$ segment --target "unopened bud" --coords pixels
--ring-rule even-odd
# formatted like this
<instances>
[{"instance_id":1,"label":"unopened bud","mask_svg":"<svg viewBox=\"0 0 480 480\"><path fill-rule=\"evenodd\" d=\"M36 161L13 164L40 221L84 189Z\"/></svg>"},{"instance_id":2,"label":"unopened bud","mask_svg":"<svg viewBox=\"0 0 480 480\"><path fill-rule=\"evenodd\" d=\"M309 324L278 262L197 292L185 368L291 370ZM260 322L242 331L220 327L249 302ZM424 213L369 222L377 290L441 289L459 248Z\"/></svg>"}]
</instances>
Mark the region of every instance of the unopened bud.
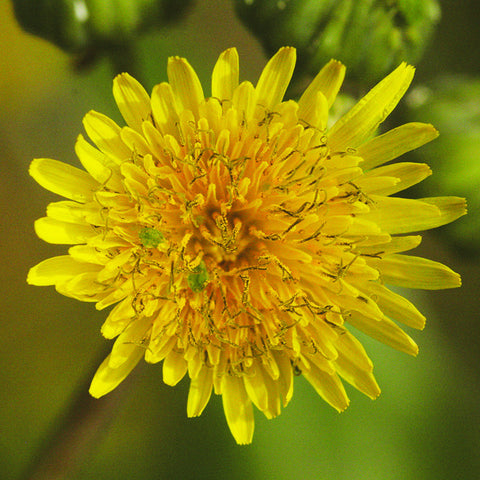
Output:
<instances>
[{"instance_id":1,"label":"unopened bud","mask_svg":"<svg viewBox=\"0 0 480 480\"><path fill-rule=\"evenodd\" d=\"M13 0L14 12L21 26L27 31L50 41L67 52L81 53L90 48L102 48L125 44L147 29L156 26L162 26L182 14L191 0Z\"/></svg>"}]
</instances>

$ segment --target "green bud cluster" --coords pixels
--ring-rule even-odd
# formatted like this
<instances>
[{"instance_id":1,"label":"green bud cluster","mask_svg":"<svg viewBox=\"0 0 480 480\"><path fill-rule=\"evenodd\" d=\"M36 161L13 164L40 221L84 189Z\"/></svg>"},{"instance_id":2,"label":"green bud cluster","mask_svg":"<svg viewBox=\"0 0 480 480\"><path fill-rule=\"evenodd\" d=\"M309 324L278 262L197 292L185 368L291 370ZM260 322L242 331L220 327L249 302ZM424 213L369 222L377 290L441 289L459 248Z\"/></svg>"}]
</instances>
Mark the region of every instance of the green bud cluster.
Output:
<instances>
[{"instance_id":1,"label":"green bud cluster","mask_svg":"<svg viewBox=\"0 0 480 480\"><path fill-rule=\"evenodd\" d=\"M27 31L50 41L68 52L79 53L85 52L92 47L98 49L124 45L129 42L140 33L151 27L164 25L180 16L191 0L13 0L14 11L17 19L22 27Z\"/></svg>"},{"instance_id":2,"label":"green bud cluster","mask_svg":"<svg viewBox=\"0 0 480 480\"><path fill-rule=\"evenodd\" d=\"M349 78L355 78L363 83L370 83L381 79L402 61L417 63L421 56L440 17L440 8L437 0L238 0L234 0L238 16L257 37L270 56L282 46L289 45L296 47L298 52L297 70L310 74L316 74L324 64L333 58L343 62L349 68Z\"/></svg>"}]
</instances>

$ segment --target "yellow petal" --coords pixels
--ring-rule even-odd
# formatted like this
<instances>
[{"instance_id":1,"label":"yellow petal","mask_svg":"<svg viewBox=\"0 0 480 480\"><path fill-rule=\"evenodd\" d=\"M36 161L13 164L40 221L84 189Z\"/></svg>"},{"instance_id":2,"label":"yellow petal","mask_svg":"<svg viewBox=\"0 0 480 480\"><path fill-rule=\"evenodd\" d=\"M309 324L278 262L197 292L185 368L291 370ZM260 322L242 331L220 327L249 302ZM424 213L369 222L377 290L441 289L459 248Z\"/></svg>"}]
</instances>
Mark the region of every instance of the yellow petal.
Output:
<instances>
[{"instance_id":1,"label":"yellow petal","mask_svg":"<svg viewBox=\"0 0 480 480\"><path fill-rule=\"evenodd\" d=\"M74 259L80 262L89 263L94 263L100 265L105 265L109 260L108 253L104 251L94 247L87 245L76 245L69 248L68 251L69 255Z\"/></svg>"},{"instance_id":2,"label":"yellow petal","mask_svg":"<svg viewBox=\"0 0 480 480\"><path fill-rule=\"evenodd\" d=\"M213 383L213 368L203 367L200 371L197 377L191 380L188 396L187 405L187 413L188 417L195 417L201 415L209 400L211 395Z\"/></svg>"},{"instance_id":3,"label":"yellow petal","mask_svg":"<svg viewBox=\"0 0 480 480\"><path fill-rule=\"evenodd\" d=\"M123 252L119 253L111 258L106 264L104 268L98 278L98 281L106 283L115 279L122 272L130 268L130 262L132 259L132 251L129 249L125 249Z\"/></svg>"},{"instance_id":4,"label":"yellow petal","mask_svg":"<svg viewBox=\"0 0 480 480\"><path fill-rule=\"evenodd\" d=\"M165 358L175 346L177 343L177 337L165 335L160 335L154 336L154 333L152 329L152 338L150 342L149 348L146 352L145 356L145 360L150 363L155 363L159 362ZM155 322L153 327L155 329Z\"/></svg>"},{"instance_id":5,"label":"yellow petal","mask_svg":"<svg viewBox=\"0 0 480 480\"><path fill-rule=\"evenodd\" d=\"M413 78L414 72L414 68L403 63L400 66L378 84L349 111L346 115L336 122L328 134L329 138L329 145L332 151L344 151L352 147L357 147L371 135L392 111L406 91Z\"/></svg>"},{"instance_id":6,"label":"yellow petal","mask_svg":"<svg viewBox=\"0 0 480 480\"><path fill-rule=\"evenodd\" d=\"M384 237L388 236L382 232L381 229L374 220L370 220L370 217L364 218L360 217L346 217L353 222L348 227L348 230L344 228L343 232L336 232L341 235L344 231L347 236L363 236L368 235L369 239L378 238L380 242Z\"/></svg>"},{"instance_id":7,"label":"yellow petal","mask_svg":"<svg viewBox=\"0 0 480 480\"><path fill-rule=\"evenodd\" d=\"M222 376L221 384L222 398L226 419L232 434L238 444L248 444L252 442L254 427L254 421L252 405L250 400L246 392L243 382L241 378L226 374Z\"/></svg>"},{"instance_id":8,"label":"yellow petal","mask_svg":"<svg viewBox=\"0 0 480 480\"><path fill-rule=\"evenodd\" d=\"M309 85L298 101L299 105L299 116L303 118L303 111L315 102L318 92L322 93L326 100L328 108L331 107L342 84L345 76L346 67L336 60L330 60L321 70Z\"/></svg>"},{"instance_id":9,"label":"yellow petal","mask_svg":"<svg viewBox=\"0 0 480 480\"><path fill-rule=\"evenodd\" d=\"M116 286L109 294L109 295L99 301L96 305L96 310L101 310L123 299L128 296L133 294L134 290L141 287L144 282L135 282L135 286L131 276L121 284Z\"/></svg>"},{"instance_id":10,"label":"yellow petal","mask_svg":"<svg viewBox=\"0 0 480 480\"><path fill-rule=\"evenodd\" d=\"M304 122L308 126L312 126L322 131L324 131L327 125L328 117L328 104L325 96L320 90L312 99L310 103L306 103L303 107L298 109L298 115L299 121Z\"/></svg>"},{"instance_id":11,"label":"yellow petal","mask_svg":"<svg viewBox=\"0 0 480 480\"><path fill-rule=\"evenodd\" d=\"M85 302L97 302L107 296L109 291L107 287L100 285L97 280L98 273L94 271L95 272L85 272L66 280L66 281L57 283L55 287L58 293Z\"/></svg>"},{"instance_id":12,"label":"yellow petal","mask_svg":"<svg viewBox=\"0 0 480 480\"><path fill-rule=\"evenodd\" d=\"M97 190L99 186L98 182L85 171L59 161L45 158L33 160L30 166L29 173L42 187L66 198L82 203L86 202L93 199L93 192Z\"/></svg>"},{"instance_id":13,"label":"yellow petal","mask_svg":"<svg viewBox=\"0 0 480 480\"><path fill-rule=\"evenodd\" d=\"M281 395L283 401L283 405L286 406L292 398L293 394L293 368L288 355L283 352L274 351L273 354L280 371L280 374L278 379L279 391Z\"/></svg>"},{"instance_id":14,"label":"yellow petal","mask_svg":"<svg viewBox=\"0 0 480 480\"><path fill-rule=\"evenodd\" d=\"M282 47L268 62L261 74L256 87L258 102L263 108L269 110L282 101L284 95L293 74L296 60L296 50L292 47Z\"/></svg>"},{"instance_id":15,"label":"yellow petal","mask_svg":"<svg viewBox=\"0 0 480 480\"><path fill-rule=\"evenodd\" d=\"M433 173L429 166L425 164L408 162L399 162L373 169L367 172L361 177L355 180L355 184L367 194L375 194L388 196L403 190L420 182ZM387 182L383 187L381 184L372 184L371 182L378 178L390 178L392 177L398 180L392 184Z\"/></svg>"},{"instance_id":16,"label":"yellow petal","mask_svg":"<svg viewBox=\"0 0 480 480\"><path fill-rule=\"evenodd\" d=\"M339 355L335 362L336 370L344 379L366 395L373 399L377 398L380 393L380 389L372 373L373 369L373 365L360 342L352 335L347 331L338 337L337 347L339 351Z\"/></svg>"},{"instance_id":17,"label":"yellow petal","mask_svg":"<svg viewBox=\"0 0 480 480\"><path fill-rule=\"evenodd\" d=\"M340 356L335 363L339 375L346 381L363 393L372 399L376 399L380 395L381 391L372 372L361 370L356 363L353 362L348 358Z\"/></svg>"},{"instance_id":18,"label":"yellow petal","mask_svg":"<svg viewBox=\"0 0 480 480\"><path fill-rule=\"evenodd\" d=\"M105 216L102 214L101 209L98 204L94 202L90 202L87 204L83 204L71 201L51 202L47 207L47 216L53 219L68 223L99 225L105 225Z\"/></svg>"},{"instance_id":19,"label":"yellow petal","mask_svg":"<svg viewBox=\"0 0 480 480\"><path fill-rule=\"evenodd\" d=\"M362 168L367 169L383 164L423 145L438 137L438 132L431 124L415 123L408 123L387 132L368 141L357 148L357 154L363 158Z\"/></svg>"},{"instance_id":20,"label":"yellow petal","mask_svg":"<svg viewBox=\"0 0 480 480\"><path fill-rule=\"evenodd\" d=\"M115 306L109 314L103 325L102 324L101 332L104 337L108 339L114 338L122 333L136 315L132 305L132 298L126 298Z\"/></svg>"},{"instance_id":21,"label":"yellow petal","mask_svg":"<svg viewBox=\"0 0 480 480\"><path fill-rule=\"evenodd\" d=\"M437 227L443 224L440 209L432 204L413 199L409 199L394 197L389 197L370 195L373 203L371 212L363 216L364 219L374 223L383 230L391 234L398 234L419 231Z\"/></svg>"},{"instance_id":22,"label":"yellow petal","mask_svg":"<svg viewBox=\"0 0 480 480\"><path fill-rule=\"evenodd\" d=\"M123 187L117 172L116 165L107 158L106 155L86 141L82 135L79 135L75 146L75 150L78 157L83 166L94 179L101 184L103 184L117 191L123 191Z\"/></svg>"},{"instance_id":23,"label":"yellow petal","mask_svg":"<svg viewBox=\"0 0 480 480\"><path fill-rule=\"evenodd\" d=\"M132 159L136 156L140 156L151 155L152 153L144 136L136 131L129 127L123 127L120 134L122 140L125 144L132 152ZM128 163L123 163L121 167Z\"/></svg>"},{"instance_id":24,"label":"yellow petal","mask_svg":"<svg viewBox=\"0 0 480 480\"><path fill-rule=\"evenodd\" d=\"M361 255L370 256L384 256L385 254L396 253L407 251L417 247L421 243L422 237L419 235L414 235L410 236L400 236L392 237L385 243L380 243L366 246L358 245L357 250Z\"/></svg>"},{"instance_id":25,"label":"yellow petal","mask_svg":"<svg viewBox=\"0 0 480 480\"><path fill-rule=\"evenodd\" d=\"M266 375L260 363L258 361L253 374L246 375L244 378L244 383L247 394L257 408L262 411L268 411L269 405L269 393L267 387L266 379L269 380L269 375Z\"/></svg>"},{"instance_id":26,"label":"yellow petal","mask_svg":"<svg viewBox=\"0 0 480 480\"><path fill-rule=\"evenodd\" d=\"M392 237L388 244L382 247L386 253L397 253L407 251L416 248L421 242L423 238L419 235L411 235L407 236L403 235L401 236L396 236Z\"/></svg>"},{"instance_id":27,"label":"yellow petal","mask_svg":"<svg viewBox=\"0 0 480 480\"><path fill-rule=\"evenodd\" d=\"M418 354L418 347L411 337L409 336L391 320L386 317L380 320L374 320L363 315L359 312L352 312L351 316L348 318L348 322L353 326L375 339L395 349L414 356Z\"/></svg>"},{"instance_id":28,"label":"yellow petal","mask_svg":"<svg viewBox=\"0 0 480 480\"><path fill-rule=\"evenodd\" d=\"M151 156L144 158L143 165L146 171L152 176L153 176L159 172L158 167L163 166L170 161L166 158L164 137L158 127L149 122L145 122L143 125L143 135L148 146L148 150L152 152Z\"/></svg>"},{"instance_id":29,"label":"yellow petal","mask_svg":"<svg viewBox=\"0 0 480 480\"><path fill-rule=\"evenodd\" d=\"M267 408L262 411L266 417L266 418L270 419L280 415L281 411L281 399L279 389L279 379L273 380L270 375L264 375L266 388L268 393L268 401Z\"/></svg>"},{"instance_id":30,"label":"yellow petal","mask_svg":"<svg viewBox=\"0 0 480 480\"><path fill-rule=\"evenodd\" d=\"M373 201L375 206L370 213L366 214L364 218L375 223L384 230L392 234L406 233L431 229L447 224L460 217L466 213L466 204L465 199L457 197L433 197L414 200L395 197L387 197L372 195L370 197Z\"/></svg>"},{"instance_id":31,"label":"yellow petal","mask_svg":"<svg viewBox=\"0 0 480 480\"><path fill-rule=\"evenodd\" d=\"M118 107L124 119L129 126L137 131L141 131L142 126L142 122L149 119L151 114L150 99L147 93L141 84L127 73L123 73L116 76L113 83L113 94Z\"/></svg>"},{"instance_id":32,"label":"yellow petal","mask_svg":"<svg viewBox=\"0 0 480 480\"><path fill-rule=\"evenodd\" d=\"M155 86L153 89L151 102L153 115L156 127L165 135L169 134L174 136L178 134L178 129L179 119L174 94L171 85L165 82L164 82Z\"/></svg>"},{"instance_id":33,"label":"yellow petal","mask_svg":"<svg viewBox=\"0 0 480 480\"><path fill-rule=\"evenodd\" d=\"M83 120L84 127L89 137L101 151L105 153L113 162L120 164L131 157L132 153L130 149L124 144L120 137L120 128L113 120L102 114L94 111L90 111L85 116Z\"/></svg>"},{"instance_id":34,"label":"yellow petal","mask_svg":"<svg viewBox=\"0 0 480 480\"><path fill-rule=\"evenodd\" d=\"M188 368L188 373L190 378L193 379L197 378L204 365L204 360L205 358L204 353L193 347L189 347L184 354L184 357L187 362Z\"/></svg>"},{"instance_id":35,"label":"yellow petal","mask_svg":"<svg viewBox=\"0 0 480 480\"><path fill-rule=\"evenodd\" d=\"M147 333L152 324L152 319L149 317L142 317L131 322L125 330L121 334L114 343L109 359L109 366L113 368L118 368L125 362L126 362L138 347L142 347L146 350L148 346L145 342L148 336Z\"/></svg>"},{"instance_id":36,"label":"yellow petal","mask_svg":"<svg viewBox=\"0 0 480 480\"><path fill-rule=\"evenodd\" d=\"M218 98L220 101L231 100L234 92L238 85L239 77L239 59L237 50L234 48L230 48L221 53L214 67L212 75L212 97Z\"/></svg>"},{"instance_id":37,"label":"yellow petal","mask_svg":"<svg viewBox=\"0 0 480 480\"><path fill-rule=\"evenodd\" d=\"M303 375L322 398L339 412L343 411L349 406L349 400L342 383L336 374L331 375L322 370L312 363L310 370L303 372Z\"/></svg>"},{"instance_id":38,"label":"yellow petal","mask_svg":"<svg viewBox=\"0 0 480 480\"><path fill-rule=\"evenodd\" d=\"M376 194L383 194L388 191L396 189L400 181L398 178L386 176L380 176L372 175L374 176L366 177L362 176L355 179L355 184L362 192L367 195Z\"/></svg>"},{"instance_id":39,"label":"yellow petal","mask_svg":"<svg viewBox=\"0 0 480 480\"><path fill-rule=\"evenodd\" d=\"M410 327L418 329L423 329L425 325L425 318L412 303L402 296L395 293L386 287L376 282L371 282L368 286L368 293L375 298L377 304L385 315Z\"/></svg>"},{"instance_id":40,"label":"yellow petal","mask_svg":"<svg viewBox=\"0 0 480 480\"><path fill-rule=\"evenodd\" d=\"M182 355L174 350L171 350L164 360L163 367L163 380L167 385L174 386L183 378L187 371L187 363Z\"/></svg>"},{"instance_id":41,"label":"yellow petal","mask_svg":"<svg viewBox=\"0 0 480 480\"><path fill-rule=\"evenodd\" d=\"M194 70L186 59L178 57L170 57L168 61L167 72L168 78L178 104L181 110L188 109L197 117L199 104L204 100L204 96L201 84Z\"/></svg>"},{"instance_id":42,"label":"yellow petal","mask_svg":"<svg viewBox=\"0 0 480 480\"><path fill-rule=\"evenodd\" d=\"M93 397L98 398L108 393L117 387L128 375L138 363L144 354L145 353L145 349L141 347L135 347L130 357L119 368L112 368L109 364L109 359L110 355L104 360L98 369L91 383L89 391Z\"/></svg>"},{"instance_id":43,"label":"yellow petal","mask_svg":"<svg viewBox=\"0 0 480 480\"><path fill-rule=\"evenodd\" d=\"M331 303L341 306L342 309L348 311L357 311L362 313L370 318L377 320L383 316L383 314L374 301L370 298L365 296L360 292L349 285L345 281L341 281L341 285L345 288L349 287L353 291L342 295L336 295L329 291L329 296L333 302Z\"/></svg>"},{"instance_id":44,"label":"yellow petal","mask_svg":"<svg viewBox=\"0 0 480 480\"><path fill-rule=\"evenodd\" d=\"M232 102L240 113L240 118L248 122L253 118L257 101L257 95L254 86L248 81L243 82L235 89Z\"/></svg>"},{"instance_id":45,"label":"yellow petal","mask_svg":"<svg viewBox=\"0 0 480 480\"><path fill-rule=\"evenodd\" d=\"M41 239L49 243L56 244L70 244L85 243L97 234L91 225L83 225L64 222L48 217L44 217L35 221L35 232Z\"/></svg>"},{"instance_id":46,"label":"yellow petal","mask_svg":"<svg viewBox=\"0 0 480 480\"><path fill-rule=\"evenodd\" d=\"M342 330L340 334L338 335L336 345L340 356L348 358L362 370L371 372L373 369L373 364L359 340L358 340L347 330Z\"/></svg>"},{"instance_id":47,"label":"yellow petal","mask_svg":"<svg viewBox=\"0 0 480 480\"><path fill-rule=\"evenodd\" d=\"M450 223L467 213L467 208L466 201L464 198L452 196L446 197L431 197L418 199L421 201L436 206L440 212L440 217L436 226L441 226Z\"/></svg>"},{"instance_id":48,"label":"yellow petal","mask_svg":"<svg viewBox=\"0 0 480 480\"><path fill-rule=\"evenodd\" d=\"M461 280L459 275L443 264L425 258L400 254L393 254L381 259L368 259L368 264L379 269L382 279L385 283L409 288L426 289L430 290L452 288L461 286Z\"/></svg>"},{"instance_id":49,"label":"yellow petal","mask_svg":"<svg viewBox=\"0 0 480 480\"><path fill-rule=\"evenodd\" d=\"M89 263L85 263L76 261L69 255L63 255L46 259L30 269L27 278L27 282L32 285L43 286L54 285L60 282L63 282L79 274L87 272L98 272L101 268L101 266Z\"/></svg>"}]
</instances>

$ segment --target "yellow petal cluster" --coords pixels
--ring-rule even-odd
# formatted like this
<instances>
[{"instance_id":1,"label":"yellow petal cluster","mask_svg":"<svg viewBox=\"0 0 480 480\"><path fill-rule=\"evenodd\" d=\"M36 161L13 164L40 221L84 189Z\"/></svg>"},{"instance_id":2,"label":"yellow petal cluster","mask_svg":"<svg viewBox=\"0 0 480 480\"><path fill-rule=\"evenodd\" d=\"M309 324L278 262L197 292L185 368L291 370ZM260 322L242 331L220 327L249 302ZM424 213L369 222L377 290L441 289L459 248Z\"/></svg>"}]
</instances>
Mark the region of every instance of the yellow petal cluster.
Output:
<instances>
[{"instance_id":1,"label":"yellow petal cluster","mask_svg":"<svg viewBox=\"0 0 480 480\"><path fill-rule=\"evenodd\" d=\"M122 127L98 112L88 112L83 123L93 145L80 135L75 148L83 170L51 159L34 159L29 172L40 185L66 199L48 205L47 216L34 223L38 236L49 243L71 245L67 254L44 260L29 271L28 282L35 285L54 285L59 293L81 300L95 302L97 309L112 307L101 331L106 338L116 338L111 352L98 369L89 390L95 398L109 393L128 375L142 357L149 363L163 362L163 380L173 386L187 374L190 379L187 415L200 416L213 392L222 396L227 422L237 443L251 443L254 427L253 404L269 418L277 416L293 395L293 377L302 373L324 400L341 412L349 403L343 380L374 399L381 393L372 373L373 365L362 346L349 330L352 325L376 339L408 354L417 354L417 345L395 322L423 329L425 317L407 300L393 291L388 286L434 289L460 286L459 275L435 261L402 254L420 244L421 237L412 233L449 223L465 213L464 200L452 196L414 200L391 195L423 180L431 173L428 166L411 162L383 164L437 137L437 131L429 124L411 123L374 137L377 128L396 105L412 81L414 69L403 63L374 88L343 117L329 128L329 112L342 83L346 69L337 60L327 63L297 102L283 99L295 66L295 49L283 48L269 61L256 84L239 81L238 51L230 49L221 54L212 72L211 97L206 97L196 73L184 58L172 57L168 64L168 82L155 86L151 96L127 73L114 79L113 95L127 125Z\"/></svg>"}]
</instances>

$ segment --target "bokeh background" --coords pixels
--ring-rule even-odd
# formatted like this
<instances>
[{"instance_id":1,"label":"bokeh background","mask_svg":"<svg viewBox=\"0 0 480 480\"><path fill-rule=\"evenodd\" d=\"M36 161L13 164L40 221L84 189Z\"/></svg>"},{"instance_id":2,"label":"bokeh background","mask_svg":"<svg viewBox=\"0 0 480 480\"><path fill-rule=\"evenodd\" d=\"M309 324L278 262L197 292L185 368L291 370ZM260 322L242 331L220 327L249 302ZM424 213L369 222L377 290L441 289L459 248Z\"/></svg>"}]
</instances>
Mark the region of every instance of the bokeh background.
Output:
<instances>
[{"instance_id":1,"label":"bokeh background","mask_svg":"<svg viewBox=\"0 0 480 480\"><path fill-rule=\"evenodd\" d=\"M417 253L446 263L463 275L463 288L452 291L406 293L427 314L427 326L423 332L410 332L421 348L418 358L411 358L364 337L383 394L374 402L347 386L352 406L340 415L323 402L302 378L296 378L294 398L279 418L269 421L257 414L254 441L251 446L237 446L226 427L220 399L214 396L199 419L186 419L187 380L174 389L163 384L160 365L138 365L134 375L102 404L99 420L87 434L81 462L65 479L224 479L239 480L368 479L403 480L480 479L480 346L479 249L474 227L466 249L444 231L429 232ZM53 288L28 287L25 280L28 268L47 257L64 252L64 248L45 244L34 235L33 223L55 197L38 186L28 175L28 166L33 157L50 157L77 164L73 148L83 115L91 108L120 120L111 95L112 64L104 57L78 72L71 57L46 41L23 32L15 21L10 0L0 0L0 148L2 165L0 179L1 249L0 368L0 479L22 479L62 423L72 404L87 386L89 378L110 345L98 332L105 314L91 306L57 295ZM235 44L240 52L242 79L256 80L266 58L257 40L239 23L228 0L197 1L181 21L142 38L136 45L147 90L166 78L166 60L169 55L187 56L208 91L210 73L219 52ZM432 83L443 73L468 75L466 83L480 77L480 10L476 1L444 0L442 4L442 19L426 54L417 69L415 86ZM437 159L441 163L443 176L454 178L455 195L470 197L480 185L480 134L459 120L463 129L455 138L459 151L469 139L469 159L455 157L455 148L445 154L450 158L446 165L438 150L427 159L435 173ZM469 92L468 108L473 112L471 119L480 124L480 91ZM448 103L453 119L460 118L467 106L461 93ZM431 105L445 101L441 91L429 90ZM479 212L470 208L471 225L480 225ZM429 108L422 108L421 120L428 120ZM408 121L418 120L410 111ZM416 159L425 161L420 151Z\"/></svg>"}]
</instances>

